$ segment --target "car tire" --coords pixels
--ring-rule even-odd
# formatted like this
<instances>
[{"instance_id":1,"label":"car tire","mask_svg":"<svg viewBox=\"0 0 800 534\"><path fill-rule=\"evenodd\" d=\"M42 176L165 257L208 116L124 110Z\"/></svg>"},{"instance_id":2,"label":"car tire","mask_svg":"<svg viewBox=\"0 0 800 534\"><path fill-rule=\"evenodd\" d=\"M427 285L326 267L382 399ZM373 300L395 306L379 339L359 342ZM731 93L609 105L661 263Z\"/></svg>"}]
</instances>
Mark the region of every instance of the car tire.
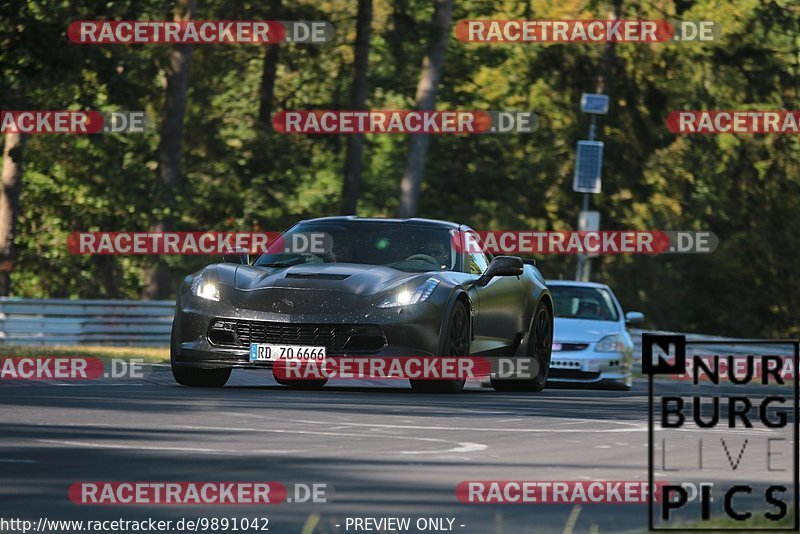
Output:
<instances>
[{"instance_id":1,"label":"car tire","mask_svg":"<svg viewBox=\"0 0 800 534\"><path fill-rule=\"evenodd\" d=\"M447 356L469 356L471 334L470 329L470 318L467 306L459 299L455 304L447 328L447 336L442 355ZM465 378L451 380L409 379L413 391L417 393L457 393L462 392L466 382Z\"/></svg>"},{"instance_id":2,"label":"car tire","mask_svg":"<svg viewBox=\"0 0 800 534\"><path fill-rule=\"evenodd\" d=\"M181 385L191 387L199 387L216 388L223 387L229 379L232 370L230 368L224 369L206 369L182 366L171 364L172 372L175 381Z\"/></svg>"},{"instance_id":3,"label":"car tire","mask_svg":"<svg viewBox=\"0 0 800 534\"><path fill-rule=\"evenodd\" d=\"M205 369L193 367L177 365L175 359L178 345L177 340L177 331L178 325L174 319L171 330L170 345L170 363L173 376L176 382L181 385L191 387L203 387L216 388L223 387L227 382L230 376L232 370L230 368L216 369Z\"/></svg>"},{"instance_id":4,"label":"car tire","mask_svg":"<svg viewBox=\"0 0 800 534\"><path fill-rule=\"evenodd\" d=\"M532 323L528 348L528 357L532 359L538 371L537 375L529 379L501 379L492 377L490 381L495 391L504 392L517 392L521 391L532 392L539 392L543 390L546 384L549 370L552 349L553 331L553 314L546 302L540 301L535 310Z\"/></svg>"}]
</instances>

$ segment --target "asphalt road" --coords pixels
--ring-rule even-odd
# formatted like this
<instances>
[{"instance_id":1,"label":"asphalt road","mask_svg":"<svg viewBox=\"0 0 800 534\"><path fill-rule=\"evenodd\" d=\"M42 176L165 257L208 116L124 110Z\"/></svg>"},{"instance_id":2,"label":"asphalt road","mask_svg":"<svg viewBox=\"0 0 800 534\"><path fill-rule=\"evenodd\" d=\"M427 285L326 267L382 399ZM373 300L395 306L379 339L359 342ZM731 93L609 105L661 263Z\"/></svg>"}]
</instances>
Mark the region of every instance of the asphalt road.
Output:
<instances>
[{"instance_id":1,"label":"asphalt road","mask_svg":"<svg viewBox=\"0 0 800 534\"><path fill-rule=\"evenodd\" d=\"M453 531L468 533L585 532L646 531L648 506L632 504L540 504L490 505L462 504L455 496L455 486L463 480L647 480L647 382L637 381L632 392L550 389L538 394L497 393L473 383L461 395L425 395L412 393L405 383L334 383L321 392L295 391L276 385L268 371L235 371L228 386L220 390L183 388L174 383L167 367L157 367L144 379L102 380L80 384L0 382L0 518L109 519L224 517L269 518L269 532L347 533L347 518L394 517L453 519ZM266 507L78 506L69 501L66 489L75 481L112 481L278 481L284 483L327 483L332 500L324 504L286 503ZM695 447L677 452L679 461L691 466ZM689 384L671 384L665 389L689 395Z\"/></svg>"}]
</instances>

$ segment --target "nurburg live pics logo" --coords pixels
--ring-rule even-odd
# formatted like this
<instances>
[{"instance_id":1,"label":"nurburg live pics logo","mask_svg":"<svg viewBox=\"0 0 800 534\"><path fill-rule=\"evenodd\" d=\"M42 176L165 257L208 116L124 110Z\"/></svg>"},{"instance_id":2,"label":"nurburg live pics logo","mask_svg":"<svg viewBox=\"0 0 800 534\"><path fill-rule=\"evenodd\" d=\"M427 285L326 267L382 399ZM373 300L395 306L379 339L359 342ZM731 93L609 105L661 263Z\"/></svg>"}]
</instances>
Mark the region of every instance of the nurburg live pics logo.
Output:
<instances>
[{"instance_id":1,"label":"nurburg live pics logo","mask_svg":"<svg viewBox=\"0 0 800 534\"><path fill-rule=\"evenodd\" d=\"M660 503L648 496L650 531L773 531L796 531L800 528L799 499L800 491L798 411L800 340L688 340L682 335L645 334L642 338L642 372L648 375L648 484L653 488L655 471L670 483L663 485ZM766 347L781 354L750 354ZM723 355L715 345L731 346ZM689 497L688 487L701 489ZM667 379L691 377L690 381ZM663 393L654 396L656 385ZM662 380L654 384L656 374Z\"/></svg>"}]
</instances>

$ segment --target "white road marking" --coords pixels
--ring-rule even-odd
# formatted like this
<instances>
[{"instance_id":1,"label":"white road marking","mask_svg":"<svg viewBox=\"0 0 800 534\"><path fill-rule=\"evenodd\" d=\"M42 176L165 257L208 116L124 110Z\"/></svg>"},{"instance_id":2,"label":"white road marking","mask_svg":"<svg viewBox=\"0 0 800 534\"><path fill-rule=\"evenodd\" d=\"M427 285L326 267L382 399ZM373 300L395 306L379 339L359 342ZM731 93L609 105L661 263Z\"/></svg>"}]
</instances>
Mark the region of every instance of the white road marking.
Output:
<instances>
[{"instance_id":1,"label":"white road marking","mask_svg":"<svg viewBox=\"0 0 800 534\"><path fill-rule=\"evenodd\" d=\"M197 448L183 447L167 447L118 444L63 440L41 439L33 439L32 441L51 444L106 449L143 450L158 451L191 452L210 454L237 455L246 455L248 456L262 454L268 455L277 454L285 454L305 451L294 450L290 451L267 450L258 450L238 451L227 449Z\"/></svg>"},{"instance_id":2,"label":"white road marking","mask_svg":"<svg viewBox=\"0 0 800 534\"><path fill-rule=\"evenodd\" d=\"M244 432L332 436L343 437L380 438L393 440L404 440L451 444L456 446L447 450L425 451L414 452L420 454L476 452L488 449L488 445L469 442L459 442L444 439L402 435L391 435L331 432L306 430L257 428L181 425L173 425L169 428L176 430L199 430L229 432ZM196 452L214 454L242 454L246 455L259 454L287 454L309 451L295 449L290 451L256 450L239 451L226 449L146 446L62 440L32 439L36 442L88 447L139 450L151 450L185 452ZM100 427L109 428L108 425L94 424L61 424L64 426L76 428L87 427ZM52 426L45 424L36 424L36 426ZM126 426L126 430L136 430Z\"/></svg>"},{"instance_id":3,"label":"white road marking","mask_svg":"<svg viewBox=\"0 0 800 534\"><path fill-rule=\"evenodd\" d=\"M462 443L444 439L402 435L359 434L353 433L343 433L287 429L249 429L232 427L176 426L172 428L196 430L210 430L233 431L276 433L322 435L337 436L379 438L389 439L394 441L400 439L415 441L419 441L441 443L453 443L457 445L455 448L448 449L444 451L418 451L412 453L414 454L427 454L443 452L471 452L480 451L488 449L488 445L468 442Z\"/></svg>"},{"instance_id":4,"label":"white road marking","mask_svg":"<svg viewBox=\"0 0 800 534\"><path fill-rule=\"evenodd\" d=\"M588 433L647 432L648 426L646 422L624 422L614 421L613 424L625 424L627 428L611 429L576 428L572 429L546 428L498 428L476 427L441 426L400 425L381 423L366 423L344 422L338 421L337 426L377 428L411 429L418 430L454 431L455 430L477 432L511 432L548 434L553 433ZM279 418L256 414L228 413L236 416L273 420L283 420ZM331 425L331 421L322 421L299 419L293 419L293 422L298 423L321 425ZM599 421L591 421L596 423Z\"/></svg>"},{"instance_id":5,"label":"white road marking","mask_svg":"<svg viewBox=\"0 0 800 534\"><path fill-rule=\"evenodd\" d=\"M399 454L410 455L428 454L437 453L460 453L484 451L489 447L484 444L468 442L463 442L457 447L445 450L435 451L400 451Z\"/></svg>"}]
</instances>

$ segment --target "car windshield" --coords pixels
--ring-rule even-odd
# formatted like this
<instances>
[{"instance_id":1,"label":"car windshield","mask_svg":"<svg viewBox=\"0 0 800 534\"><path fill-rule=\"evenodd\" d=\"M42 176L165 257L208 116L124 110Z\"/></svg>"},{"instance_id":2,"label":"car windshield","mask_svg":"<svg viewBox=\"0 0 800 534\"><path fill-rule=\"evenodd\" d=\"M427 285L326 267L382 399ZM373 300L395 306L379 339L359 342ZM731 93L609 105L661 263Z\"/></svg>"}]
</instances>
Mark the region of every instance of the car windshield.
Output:
<instances>
[{"instance_id":1,"label":"car windshield","mask_svg":"<svg viewBox=\"0 0 800 534\"><path fill-rule=\"evenodd\" d=\"M421 272L455 270L458 256L452 244L452 234L449 229L442 227L381 222L352 221L332 222L300 224L283 234L281 251L275 253L271 250L259 257L253 265L260 266L283 267L311 263L350 263L385 266L408 272ZM324 245L306 249L295 245L313 242Z\"/></svg>"},{"instance_id":2,"label":"car windshield","mask_svg":"<svg viewBox=\"0 0 800 534\"><path fill-rule=\"evenodd\" d=\"M555 317L609 321L619 321L619 314L609 291L601 288L557 285L551 285L549 288L554 299L554 313Z\"/></svg>"}]
</instances>

